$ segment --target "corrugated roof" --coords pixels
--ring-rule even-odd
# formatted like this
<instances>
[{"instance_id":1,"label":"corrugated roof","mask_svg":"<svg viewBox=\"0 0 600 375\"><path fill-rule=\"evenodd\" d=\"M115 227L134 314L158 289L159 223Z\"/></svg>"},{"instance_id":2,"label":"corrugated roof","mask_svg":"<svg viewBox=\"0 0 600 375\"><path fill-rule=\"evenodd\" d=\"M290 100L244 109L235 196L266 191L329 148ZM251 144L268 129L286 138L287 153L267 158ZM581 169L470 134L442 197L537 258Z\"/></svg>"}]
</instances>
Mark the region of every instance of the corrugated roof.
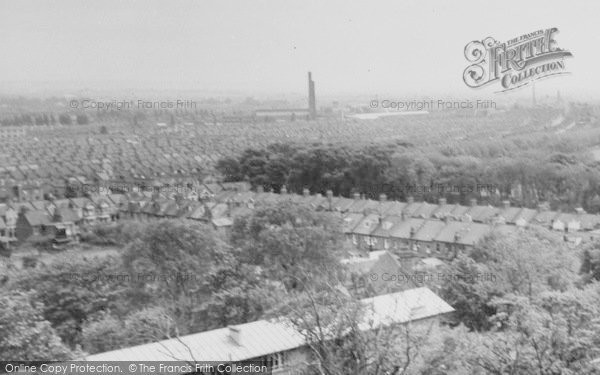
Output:
<instances>
[{"instance_id":1,"label":"corrugated roof","mask_svg":"<svg viewBox=\"0 0 600 375\"><path fill-rule=\"evenodd\" d=\"M242 361L305 346L305 338L293 326L284 319L270 321L262 320L235 326L239 331L239 342L232 341L229 328L222 328L181 337L87 356L84 360L91 361L170 361L174 360L185 361ZM366 310L363 322L359 324L361 329L367 330L392 324L400 324L452 312L453 308L427 288L423 287L361 300Z\"/></svg>"}]
</instances>

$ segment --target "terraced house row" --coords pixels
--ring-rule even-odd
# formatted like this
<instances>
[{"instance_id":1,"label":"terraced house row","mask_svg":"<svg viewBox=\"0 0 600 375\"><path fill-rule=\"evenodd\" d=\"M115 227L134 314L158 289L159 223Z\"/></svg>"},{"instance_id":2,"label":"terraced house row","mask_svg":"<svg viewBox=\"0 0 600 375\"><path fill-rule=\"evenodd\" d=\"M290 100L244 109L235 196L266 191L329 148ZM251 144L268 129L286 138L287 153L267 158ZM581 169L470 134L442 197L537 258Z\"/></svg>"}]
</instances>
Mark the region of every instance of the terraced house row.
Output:
<instances>
[{"instance_id":1,"label":"terraced house row","mask_svg":"<svg viewBox=\"0 0 600 375\"><path fill-rule=\"evenodd\" d=\"M261 191L251 191L247 182L202 184L200 190L186 194L166 194L148 191L123 194L90 194L86 197L0 204L0 238L4 244L26 241L37 236L52 236L57 243L77 240L82 228L100 223L107 223L125 218L134 220L179 219L195 220L211 224L217 230L227 232L232 225L235 218L252 212L255 207L283 201L289 201L319 211L329 212L340 220L342 230L348 242L365 251L380 250L408 251L422 256L444 258L455 256L456 252L470 248L491 232L510 233L531 225L546 227L563 234L565 240L577 244L582 240L589 240L600 236L600 216L588 214L580 209L573 213L564 213L550 210L543 204L536 209L513 207L506 200L502 207L483 206L472 200L470 205L449 204L442 197L437 204L417 202L410 198L406 202L390 201L382 194L379 200L364 199L357 193L353 198L335 197L330 190L324 196L320 194L311 195L306 188L302 195L290 194L283 188L281 194Z\"/></svg>"}]
</instances>

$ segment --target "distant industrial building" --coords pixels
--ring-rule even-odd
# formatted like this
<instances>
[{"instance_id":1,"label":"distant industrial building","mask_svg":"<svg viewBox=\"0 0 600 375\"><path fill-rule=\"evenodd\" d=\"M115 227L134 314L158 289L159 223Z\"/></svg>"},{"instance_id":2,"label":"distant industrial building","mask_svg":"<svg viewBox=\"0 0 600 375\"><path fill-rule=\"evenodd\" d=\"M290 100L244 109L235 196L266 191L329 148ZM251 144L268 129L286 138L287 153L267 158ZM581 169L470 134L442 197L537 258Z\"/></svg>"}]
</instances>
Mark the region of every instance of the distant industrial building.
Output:
<instances>
[{"instance_id":1,"label":"distant industrial building","mask_svg":"<svg viewBox=\"0 0 600 375\"><path fill-rule=\"evenodd\" d=\"M271 109L260 109L255 111L255 117L259 119L277 119L294 120L299 119L313 120L317 118L315 88L315 84L312 78L311 72L308 72L308 108L293 108Z\"/></svg>"}]
</instances>

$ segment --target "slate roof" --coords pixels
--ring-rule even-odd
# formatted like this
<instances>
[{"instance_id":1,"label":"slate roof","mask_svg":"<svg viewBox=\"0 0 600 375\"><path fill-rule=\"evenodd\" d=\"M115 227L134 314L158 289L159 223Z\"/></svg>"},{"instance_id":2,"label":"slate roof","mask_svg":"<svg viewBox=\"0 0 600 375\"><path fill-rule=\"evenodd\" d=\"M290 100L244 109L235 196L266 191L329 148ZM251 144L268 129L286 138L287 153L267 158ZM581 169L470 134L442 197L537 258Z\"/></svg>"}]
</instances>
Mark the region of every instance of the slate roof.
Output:
<instances>
[{"instance_id":1,"label":"slate roof","mask_svg":"<svg viewBox=\"0 0 600 375\"><path fill-rule=\"evenodd\" d=\"M418 241L425 241L429 242L433 240L437 235L444 228L446 224L444 221L432 220L428 220L415 232L414 239Z\"/></svg>"},{"instance_id":2,"label":"slate roof","mask_svg":"<svg viewBox=\"0 0 600 375\"><path fill-rule=\"evenodd\" d=\"M355 227L352 232L355 234L364 235L369 235L376 229L379 224L379 215L374 214L370 214L362 218Z\"/></svg>"},{"instance_id":3,"label":"slate roof","mask_svg":"<svg viewBox=\"0 0 600 375\"><path fill-rule=\"evenodd\" d=\"M394 226L398 225L403 219L399 216L394 216L388 215L383 218L375 230L371 234L372 236L383 237L389 237L392 230Z\"/></svg>"},{"instance_id":4,"label":"slate roof","mask_svg":"<svg viewBox=\"0 0 600 375\"><path fill-rule=\"evenodd\" d=\"M342 228L344 233L351 233L358 224L363 217L363 215L358 213L348 213L343 217L342 222Z\"/></svg>"},{"instance_id":5,"label":"slate roof","mask_svg":"<svg viewBox=\"0 0 600 375\"><path fill-rule=\"evenodd\" d=\"M390 233L390 237L394 238L409 239L410 237L411 227L415 233L418 231L421 226L425 223L425 219L409 218L403 221L402 221L392 228Z\"/></svg>"},{"instance_id":6,"label":"slate roof","mask_svg":"<svg viewBox=\"0 0 600 375\"><path fill-rule=\"evenodd\" d=\"M30 210L26 212L25 211L24 216L25 220L32 226L49 225L51 224L51 221L45 211L37 210Z\"/></svg>"}]
</instances>

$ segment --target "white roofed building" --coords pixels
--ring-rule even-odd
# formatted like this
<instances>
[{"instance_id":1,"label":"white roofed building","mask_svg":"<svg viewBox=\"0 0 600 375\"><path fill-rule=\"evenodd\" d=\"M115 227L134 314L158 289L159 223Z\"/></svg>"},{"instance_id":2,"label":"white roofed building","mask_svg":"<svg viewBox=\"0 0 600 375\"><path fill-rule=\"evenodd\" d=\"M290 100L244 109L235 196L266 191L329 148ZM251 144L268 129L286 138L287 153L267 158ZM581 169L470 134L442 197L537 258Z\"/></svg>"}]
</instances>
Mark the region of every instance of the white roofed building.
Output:
<instances>
[{"instance_id":1,"label":"white roofed building","mask_svg":"<svg viewBox=\"0 0 600 375\"><path fill-rule=\"evenodd\" d=\"M84 360L91 361L145 361L226 362L259 361L273 364L273 374L288 374L314 362L305 337L285 318L267 321L263 320L202 332L181 337L87 356ZM434 319L455 310L427 287L423 287L361 300L365 308L363 320L358 327L366 331L380 327Z\"/></svg>"}]
</instances>

